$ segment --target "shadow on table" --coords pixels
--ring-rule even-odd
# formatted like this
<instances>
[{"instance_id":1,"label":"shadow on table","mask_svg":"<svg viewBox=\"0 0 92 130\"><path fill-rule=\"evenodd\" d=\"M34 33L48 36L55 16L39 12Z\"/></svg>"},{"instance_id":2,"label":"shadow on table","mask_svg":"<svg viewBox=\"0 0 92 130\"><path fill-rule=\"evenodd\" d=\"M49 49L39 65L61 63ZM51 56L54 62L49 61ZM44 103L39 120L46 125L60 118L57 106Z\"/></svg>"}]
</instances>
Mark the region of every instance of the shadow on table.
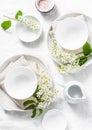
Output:
<instances>
[{"instance_id":1,"label":"shadow on table","mask_svg":"<svg viewBox=\"0 0 92 130\"><path fill-rule=\"evenodd\" d=\"M21 41L21 42L24 46L28 48L32 48L40 46L40 45L44 39L44 36L43 31L41 35L36 41L32 42L27 42L29 43L25 42Z\"/></svg>"},{"instance_id":2,"label":"shadow on table","mask_svg":"<svg viewBox=\"0 0 92 130\"><path fill-rule=\"evenodd\" d=\"M30 118L31 115L30 112L25 112L13 111L5 111L5 113L15 117L19 117L20 119L20 117L25 119L26 118Z\"/></svg>"},{"instance_id":3,"label":"shadow on table","mask_svg":"<svg viewBox=\"0 0 92 130\"><path fill-rule=\"evenodd\" d=\"M81 70L80 71L73 74L71 73L72 74L67 74L61 75L64 82L67 83L70 81L75 80L76 80L82 83L86 83L85 82L92 74L92 70L91 72L92 68L92 65L89 65L89 66Z\"/></svg>"}]
</instances>

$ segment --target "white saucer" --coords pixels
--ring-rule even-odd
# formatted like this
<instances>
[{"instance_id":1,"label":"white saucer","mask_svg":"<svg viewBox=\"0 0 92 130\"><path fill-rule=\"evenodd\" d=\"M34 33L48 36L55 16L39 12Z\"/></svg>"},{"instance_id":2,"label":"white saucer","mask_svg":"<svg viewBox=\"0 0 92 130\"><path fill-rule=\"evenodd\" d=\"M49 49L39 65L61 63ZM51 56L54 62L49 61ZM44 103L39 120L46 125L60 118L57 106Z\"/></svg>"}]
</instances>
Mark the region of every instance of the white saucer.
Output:
<instances>
[{"instance_id":1,"label":"white saucer","mask_svg":"<svg viewBox=\"0 0 92 130\"><path fill-rule=\"evenodd\" d=\"M34 20L38 25L39 26L39 30L37 32L33 31L25 25L20 23L19 21L16 25L16 32L18 37L21 41L25 42L29 43L27 42L32 42L36 40L40 37L42 32L42 28L40 22L36 17L32 16L25 16L26 18Z\"/></svg>"},{"instance_id":2,"label":"white saucer","mask_svg":"<svg viewBox=\"0 0 92 130\"><path fill-rule=\"evenodd\" d=\"M67 126L67 121L63 114L60 110L54 109L50 110L45 114L45 115L42 121L42 125L44 129L45 130L65 130Z\"/></svg>"},{"instance_id":3,"label":"white saucer","mask_svg":"<svg viewBox=\"0 0 92 130\"><path fill-rule=\"evenodd\" d=\"M16 67L12 69L6 74L4 85L5 83L5 89L6 91L9 95L10 96L15 99L21 100L26 99L33 95L33 94L35 91L37 87L37 78L34 72L34 71L31 70L31 69L24 67Z\"/></svg>"},{"instance_id":4,"label":"white saucer","mask_svg":"<svg viewBox=\"0 0 92 130\"><path fill-rule=\"evenodd\" d=\"M86 42L88 38L88 30L87 26L85 22L76 18L67 18L61 21L58 21L55 33L55 36L57 41L61 47L67 50L76 50L81 48Z\"/></svg>"}]
</instances>

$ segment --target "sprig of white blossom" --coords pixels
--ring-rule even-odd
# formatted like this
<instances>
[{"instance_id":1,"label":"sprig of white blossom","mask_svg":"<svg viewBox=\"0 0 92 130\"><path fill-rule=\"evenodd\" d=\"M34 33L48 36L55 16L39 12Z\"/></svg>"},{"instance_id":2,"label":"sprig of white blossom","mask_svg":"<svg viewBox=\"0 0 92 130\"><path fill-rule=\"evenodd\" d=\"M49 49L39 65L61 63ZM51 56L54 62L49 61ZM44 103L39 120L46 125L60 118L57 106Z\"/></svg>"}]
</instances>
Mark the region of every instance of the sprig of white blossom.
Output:
<instances>
[{"instance_id":1,"label":"sprig of white blossom","mask_svg":"<svg viewBox=\"0 0 92 130\"><path fill-rule=\"evenodd\" d=\"M40 98L40 102L38 104L38 108L42 108L41 109L45 108L49 105L51 104L51 101L52 103L55 98L58 92L56 89L52 88L51 83L50 77L49 76L47 72L42 72L40 75L39 81L38 85L39 84L38 90L39 90L36 94L38 99L39 98Z\"/></svg>"},{"instance_id":2,"label":"sprig of white blossom","mask_svg":"<svg viewBox=\"0 0 92 130\"><path fill-rule=\"evenodd\" d=\"M22 24L26 25L28 27L33 31L38 31L39 30L39 26L37 22L34 20L33 19L21 16L19 16L18 19L18 21Z\"/></svg>"}]
</instances>

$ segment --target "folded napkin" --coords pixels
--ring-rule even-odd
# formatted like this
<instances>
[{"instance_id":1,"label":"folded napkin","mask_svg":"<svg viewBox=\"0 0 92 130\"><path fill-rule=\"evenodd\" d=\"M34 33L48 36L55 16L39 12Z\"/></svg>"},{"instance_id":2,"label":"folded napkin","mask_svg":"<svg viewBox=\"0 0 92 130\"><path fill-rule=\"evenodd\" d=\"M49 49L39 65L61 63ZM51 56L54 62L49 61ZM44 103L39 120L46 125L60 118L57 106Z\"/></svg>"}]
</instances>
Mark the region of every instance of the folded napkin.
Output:
<instances>
[{"instance_id":1,"label":"folded napkin","mask_svg":"<svg viewBox=\"0 0 92 130\"><path fill-rule=\"evenodd\" d=\"M12 100L22 109L25 109L23 105L23 103L25 100L17 100L9 96L6 91L4 87L4 80L7 73L13 68L18 66L22 66L29 67L30 69L30 66L32 70L34 70L37 76L37 77L39 81L39 73L43 71L43 67L40 63L36 63L38 62L32 59L33 60L30 60L25 58L25 56L22 56L15 61L14 62L12 61L7 65L1 73L0 76L0 81L1 87L3 90L11 99ZM33 96L27 99L26 100L31 99L32 100L36 100Z\"/></svg>"}]
</instances>

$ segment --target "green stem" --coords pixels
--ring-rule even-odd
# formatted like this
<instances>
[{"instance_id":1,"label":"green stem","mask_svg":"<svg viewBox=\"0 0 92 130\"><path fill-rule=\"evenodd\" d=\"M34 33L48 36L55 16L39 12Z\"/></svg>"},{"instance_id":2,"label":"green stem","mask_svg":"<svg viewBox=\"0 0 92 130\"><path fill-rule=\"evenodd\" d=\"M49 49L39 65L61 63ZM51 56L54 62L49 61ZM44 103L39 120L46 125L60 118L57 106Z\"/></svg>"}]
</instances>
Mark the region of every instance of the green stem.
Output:
<instances>
[{"instance_id":1,"label":"green stem","mask_svg":"<svg viewBox=\"0 0 92 130\"><path fill-rule=\"evenodd\" d=\"M14 18L12 18L8 16L4 15L4 17L9 19L11 20L18 21Z\"/></svg>"},{"instance_id":2,"label":"green stem","mask_svg":"<svg viewBox=\"0 0 92 130\"><path fill-rule=\"evenodd\" d=\"M85 56L85 57L90 58L92 56L92 52L90 55Z\"/></svg>"}]
</instances>

